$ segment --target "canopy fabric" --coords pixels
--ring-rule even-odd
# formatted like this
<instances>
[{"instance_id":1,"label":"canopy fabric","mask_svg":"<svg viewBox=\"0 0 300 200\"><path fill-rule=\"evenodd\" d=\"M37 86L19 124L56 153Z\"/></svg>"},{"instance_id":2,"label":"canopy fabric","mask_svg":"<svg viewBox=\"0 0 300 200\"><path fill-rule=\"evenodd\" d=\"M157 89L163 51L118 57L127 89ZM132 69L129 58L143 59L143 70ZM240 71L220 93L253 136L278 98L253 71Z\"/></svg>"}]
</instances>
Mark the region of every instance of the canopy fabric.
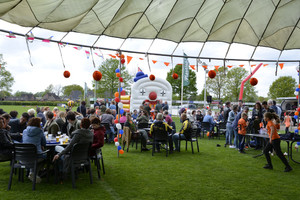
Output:
<instances>
[{"instance_id":1,"label":"canopy fabric","mask_svg":"<svg viewBox=\"0 0 300 200\"><path fill-rule=\"evenodd\" d=\"M300 0L2 0L0 3L0 19L16 24L27 27L38 27L57 31L68 32L76 32L97 35L103 35L120 38L162 39L177 42L175 43L188 42L205 42L212 41L247 44L253 46L261 46L274 48L280 50L300 49Z\"/></svg>"}]
</instances>

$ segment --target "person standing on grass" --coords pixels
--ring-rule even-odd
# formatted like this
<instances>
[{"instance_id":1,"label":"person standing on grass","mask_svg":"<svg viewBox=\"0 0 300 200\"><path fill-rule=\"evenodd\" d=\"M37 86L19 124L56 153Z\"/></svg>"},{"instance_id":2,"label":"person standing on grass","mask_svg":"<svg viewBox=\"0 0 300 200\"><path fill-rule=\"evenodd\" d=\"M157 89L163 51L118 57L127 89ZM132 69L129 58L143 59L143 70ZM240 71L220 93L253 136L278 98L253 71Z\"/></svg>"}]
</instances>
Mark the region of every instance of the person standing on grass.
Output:
<instances>
[{"instance_id":1,"label":"person standing on grass","mask_svg":"<svg viewBox=\"0 0 300 200\"><path fill-rule=\"evenodd\" d=\"M289 116L289 112L286 112L286 114L284 118L284 123L286 128L285 129L285 134L289 133L289 129L291 122L291 117Z\"/></svg>"},{"instance_id":2,"label":"person standing on grass","mask_svg":"<svg viewBox=\"0 0 300 200\"><path fill-rule=\"evenodd\" d=\"M243 112L241 115L241 119L239 119L238 124L238 129L239 143L240 141L239 148L239 152L242 153L246 153L244 152L245 136L247 131L246 130L247 127L249 123L247 120L248 120L248 116L247 113Z\"/></svg>"},{"instance_id":3,"label":"person standing on grass","mask_svg":"<svg viewBox=\"0 0 300 200\"><path fill-rule=\"evenodd\" d=\"M226 142L224 146L225 148L226 146L227 145L231 145L228 147L232 148L236 148L234 147L236 146L232 145L233 133L234 135L233 128L233 122L237 114L238 106L239 105L234 105L233 108L233 110L229 112L226 125Z\"/></svg>"},{"instance_id":4,"label":"person standing on grass","mask_svg":"<svg viewBox=\"0 0 300 200\"><path fill-rule=\"evenodd\" d=\"M267 123L267 132L269 136L269 141L266 146L264 150L264 152L266 159L268 163L262 168L269 169L273 169L272 163L271 160L269 153L273 149L275 150L276 154L286 166L284 172L288 172L292 170L292 168L284 156L281 150L280 143L280 137L277 132L277 127L275 126L279 124L280 122L279 118L277 114L273 113L266 112L264 115L264 119Z\"/></svg>"}]
</instances>

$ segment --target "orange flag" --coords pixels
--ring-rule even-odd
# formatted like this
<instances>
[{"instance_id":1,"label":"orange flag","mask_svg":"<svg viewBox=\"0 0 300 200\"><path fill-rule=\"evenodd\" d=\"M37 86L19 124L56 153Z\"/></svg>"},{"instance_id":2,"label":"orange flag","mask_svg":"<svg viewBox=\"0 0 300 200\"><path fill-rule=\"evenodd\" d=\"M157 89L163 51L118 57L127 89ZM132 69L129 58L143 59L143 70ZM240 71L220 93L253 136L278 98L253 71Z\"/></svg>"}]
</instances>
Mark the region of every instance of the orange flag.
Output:
<instances>
[{"instance_id":1,"label":"orange flag","mask_svg":"<svg viewBox=\"0 0 300 200\"><path fill-rule=\"evenodd\" d=\"M129 64L133 57L129 56L127 56L127 64Z\"/></svg>"},{"instance_id":2,"label":"orange flag","mask_svg":"<svg viewBox=\"0 0 300 200\"><path fill-rule=\"evenodd\" d=\"M279 63L280 68L283 69L284 63Z\"/></svg>"},{"instance_id":3,"label":"orange flag","mask_svg":"<svg viewBox=\"0 0 300 200\"><path fill-rule=\"evenodd\" d=\"M139 58L141 60L145 60L143 58Z\"/></svg>"},{"instance_id":4,"label":"orange flag","mask_svg":"<svg viewBox=\"0 0 300 200\"><path fill-rule=\"evenodd\" d=\"M219 66L214 66L217 72L218 72Z\"/></svg>"},{"instance_id":5,"label":"orange flag","mask_svg":"<svg viewBox=\"0 0 300 200\"><path fill-rule=\"evenodd\" d=\"M251 67L257 66L255 65L251 65Z\"/></svg>"},{"instance_id":6,"label":"orange flag","mask_svg":"<svg viewBox=\"0 0 300 200\"><path fill-rule=\"evenodd\" d=\"M171 63L166 62L163 63L167 66Z\"/></svg>"},{"instance_id":7,"label":"orange flag","mask_svg":"<svg viewBox=\"0 0 300 200\"><path fill-rule=\"evenodd\" d=\"M243 67L245 65L240 65L238 66Z\"/></svg>"},{"instance_id":8,"label":"orange flag","mask_svg":"<svg viewBox=\"0 0 300 200\"><path fill-rule=\"evenodd\" d=\"M268 64L263 64L263 68L264 67L268 66Z\"/></svg>"},{"instance_id":9,"label":"orange flag","mask_svg":"<svg viewBox=\"0 0 300 200\"><path fill-rule=\"evenodd\" d=\"M206 69L207 69L207 66L205 65L201 66Z\"/></svg>"},{"instance_id":10,"label":"orange flag","mask_svg":"<svg viewBox=\"0 0 300 200\"><path fill-rule=\"evenodd\" d=\"M112 58L116 58L117 57L111 54L108 55L112 57Z\"/></svg>"},{"instance_id":11,"label":"orange flag","mask_svg":"<svg viewBox=\"0 0 300 200\"><path fill-rule=\"evenodd\" d=\"M118 52L116 55L119 59L120 57L119 53Z\"/></svg>"},{"instance_id":12,"label":"orange flag","mask_svg":"<svg viewBox=\"0 0 300 200\"><path fill-rule=\"evenodd\" d=\"M232 68L234 66L230 65L227 65L228 68Z\"/></svg>"},{"instance_id":13,"label":"orange flag","mask_svg":"<svg viewBox=\"0 0 300 200\"><path fill-rule=\"evenodd\" d=\"M154 65L157 61L156 60L152 60L152 61Z\"/></svg>"},{"instance_id":14,"label":"orange flag","mask_svg":"<svg viewBox=\"0 0 300 200\"><path fill-rule=\"evenodd\" d=\"M190 66L194 71L195 69L195 65L190 65Z\"/></svg>"}]
</instances>

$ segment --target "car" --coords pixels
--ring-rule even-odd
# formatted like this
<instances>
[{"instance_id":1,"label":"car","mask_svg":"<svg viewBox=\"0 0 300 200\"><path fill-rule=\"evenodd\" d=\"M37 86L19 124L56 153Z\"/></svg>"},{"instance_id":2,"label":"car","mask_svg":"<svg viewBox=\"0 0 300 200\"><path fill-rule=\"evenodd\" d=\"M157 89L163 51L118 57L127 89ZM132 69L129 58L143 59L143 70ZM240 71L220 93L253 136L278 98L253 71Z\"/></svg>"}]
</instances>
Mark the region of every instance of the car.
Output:
<instances>
[{"instance_id":1,"label":"car","mask_svg":"<svg viewBox=\"0 0 300 200\"><path fill-rule=\"evenodd\" d=\"M187 111L187 113L191 113L192 111L197 109L197 106L194 104L182 104L184 105L180 106L180 108L178 112L179 116L180 116L184 109L185 110Z\"/></svg>"}]
</instances>

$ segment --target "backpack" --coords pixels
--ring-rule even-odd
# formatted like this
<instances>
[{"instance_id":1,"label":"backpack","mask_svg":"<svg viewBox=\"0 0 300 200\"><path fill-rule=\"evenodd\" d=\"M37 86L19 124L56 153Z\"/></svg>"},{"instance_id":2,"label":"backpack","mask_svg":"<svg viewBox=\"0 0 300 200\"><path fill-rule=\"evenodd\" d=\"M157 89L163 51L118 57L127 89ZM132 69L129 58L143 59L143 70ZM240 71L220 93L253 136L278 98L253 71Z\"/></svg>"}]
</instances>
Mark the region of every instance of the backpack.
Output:
<instances>
[{"instance_id":1,"label":"backpack","mask_svg":"<svg viewBox=\"0 0 300 200\"><path fill-rule=\"evenodd\" d=\"M192 127L192 125L190 121L188 121L188 126L186 130L185 130L183 134L184 134L186 139L191 139Z\"/></svg>"}]
</instances>

